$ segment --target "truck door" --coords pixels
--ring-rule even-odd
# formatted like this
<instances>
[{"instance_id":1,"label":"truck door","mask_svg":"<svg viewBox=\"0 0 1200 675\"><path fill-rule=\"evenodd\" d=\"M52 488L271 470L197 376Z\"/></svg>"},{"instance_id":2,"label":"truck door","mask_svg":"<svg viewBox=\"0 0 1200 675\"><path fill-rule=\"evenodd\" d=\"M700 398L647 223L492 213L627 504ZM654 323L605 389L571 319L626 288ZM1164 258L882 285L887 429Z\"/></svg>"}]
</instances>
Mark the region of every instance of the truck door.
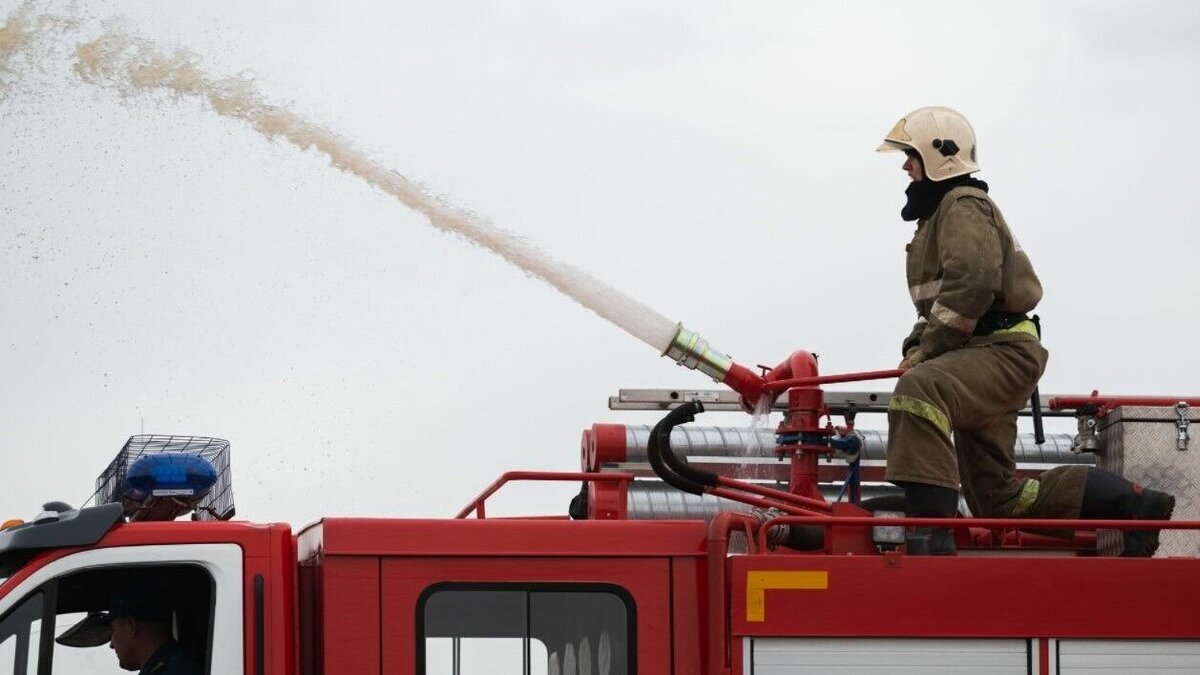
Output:
<instances>
[{"instance_id":1,"label":"truck door","mask_svg":"<svg viewBox=\"0 0 1200 675\"><path fill-rule=\"evenodd\" d=\"M671 673L670 578L667 558L420 558L394 557L381 560L383 673L390 675L621 675Z\"/></svg>"},{"instance_id":2,"label":"truck door","mask_svg":"<svg viewBox=\"0 0 1200 675\"><path fill-rule=\"evenodd\" d=\"M0 675L95 675L124 672L130 664L121 664L109 644L113 628L114 596L122 589L135 589L152 599L159 614L151 622L203 673L234 675L242 673L242 556L240 547L233 544L116 547L84 551L53 560L11 588L0 599Z\"/></svg>"}]
</instances>

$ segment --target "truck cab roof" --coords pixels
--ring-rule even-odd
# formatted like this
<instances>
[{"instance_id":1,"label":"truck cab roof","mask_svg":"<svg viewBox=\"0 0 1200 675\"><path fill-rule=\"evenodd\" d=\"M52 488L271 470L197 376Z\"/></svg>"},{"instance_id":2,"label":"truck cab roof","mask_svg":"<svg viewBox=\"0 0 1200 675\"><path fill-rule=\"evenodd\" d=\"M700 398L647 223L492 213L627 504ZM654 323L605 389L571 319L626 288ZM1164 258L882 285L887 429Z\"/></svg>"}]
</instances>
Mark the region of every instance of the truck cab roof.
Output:
<instances>
[{"instance_id":1,"label":"truck cab roof","mask_svg":"<svg viewBox=\"0 0 1200 675\"><path fill-rule=\"evenodd\" d=\"M35 520L0 531L0 577L6 577L39 551L48 549L87 546L95 544L115 525L123 520L121 504L106 504L80 509L56 510L63 505L49 502L40 516Z\"/></svg>"}]
</instances>

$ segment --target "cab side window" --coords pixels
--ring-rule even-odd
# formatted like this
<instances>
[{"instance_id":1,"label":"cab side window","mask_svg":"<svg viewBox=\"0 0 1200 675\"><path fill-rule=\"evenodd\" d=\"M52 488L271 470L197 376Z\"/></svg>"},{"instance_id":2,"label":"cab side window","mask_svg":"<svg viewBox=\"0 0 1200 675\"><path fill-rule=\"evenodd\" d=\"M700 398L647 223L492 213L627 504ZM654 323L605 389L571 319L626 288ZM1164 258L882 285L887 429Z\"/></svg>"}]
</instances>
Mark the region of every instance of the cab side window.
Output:
<instances>
[{"instance_id":1,"label":"cab side window","mask_svg":"<svg viewBox=\"0 0 1200 675\"><path fill-rule=\"evenodd\" d=\"M183 565L113 566L86 569L46 582L0 620L0 675L113 675L156 665L141 658L153 654L153 659L170 661L170 672L207 673L211 647L214 583L210 574L200 566Z\"/></svg>"},{"instance_id":2,"label":"cab side window","mask_svg":"<svg viewBox=\"0 0 1200 675\"><path fill-rule=\"evenodd\" d=\"M438 584L424 593L418 608L418 672L427 675L630 675L635 672L634 628L636 624L632 598L618 587L587 585Z\"/></svg>"},{"instance_id":3,"label":"cab side window","mask_svg":"<svg viewBox=\"0 0 1200 675\"><path fill-rule=\"evenodd\" d=\"M86 673L90 675L115 675L136 666L135 670L155 664L122 662L128 653L143 651L148 646L137 641L146 639L155 642L155 653L174 652L174 662L186 663L189 672L206 673L210 647L214 582L208 572L201 567L188 565L113 567L83 570L58 579L55 608L53 671L55 675ZM139 633L133 636L125 635L121 628L129 629L131 618L139 623Z\"/></svg>"}]
</instances>

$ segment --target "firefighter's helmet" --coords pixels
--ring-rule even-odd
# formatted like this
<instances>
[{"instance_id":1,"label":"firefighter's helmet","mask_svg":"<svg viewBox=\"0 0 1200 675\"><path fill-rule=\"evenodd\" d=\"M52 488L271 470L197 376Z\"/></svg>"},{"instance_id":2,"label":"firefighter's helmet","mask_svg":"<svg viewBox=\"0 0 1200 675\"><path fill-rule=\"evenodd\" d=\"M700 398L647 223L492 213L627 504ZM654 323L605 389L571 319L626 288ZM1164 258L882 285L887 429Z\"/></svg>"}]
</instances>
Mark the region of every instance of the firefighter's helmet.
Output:
<instances>
[{"instance_id":1,"label":"firefighter's helmet","mask_svg":"<svg viewBox=\"0 0 1200 675\"><path fill-rule=\"evenodd\" d=\"M918 153L925 169L926 177L936 182L978 171L976 143L974 132L966 118L956 111L946 107L932 106L917 109L900 119L887 135L877 151L884 152L913 150Z\"/></svg>"}]
</instances>

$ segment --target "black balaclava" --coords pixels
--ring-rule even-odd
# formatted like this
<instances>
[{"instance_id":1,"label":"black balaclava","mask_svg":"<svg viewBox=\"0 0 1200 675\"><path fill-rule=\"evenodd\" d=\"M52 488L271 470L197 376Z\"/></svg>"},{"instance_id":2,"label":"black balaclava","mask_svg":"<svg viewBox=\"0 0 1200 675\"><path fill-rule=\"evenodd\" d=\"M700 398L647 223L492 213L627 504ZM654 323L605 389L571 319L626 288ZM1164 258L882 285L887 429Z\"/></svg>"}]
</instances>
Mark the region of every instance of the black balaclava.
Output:
<instances>
[{"instance_id":1,"label":"black balaclava","mask_svg":"<svg viewBox=\"0 0 1200 675\"><path fill-rule=\"evenodd\" d=\"M902 220L909 222L928 218L934 213L945 194L955 187L964 186L974 187L987 192L989 187L986 182L974 178L969 175L963 175L937 182L931 181L926 172L924 180L911 182L905 192L907 201L901 211ZM924 161L921 166L924 173Z\"/></svg>"}]
</instances>

